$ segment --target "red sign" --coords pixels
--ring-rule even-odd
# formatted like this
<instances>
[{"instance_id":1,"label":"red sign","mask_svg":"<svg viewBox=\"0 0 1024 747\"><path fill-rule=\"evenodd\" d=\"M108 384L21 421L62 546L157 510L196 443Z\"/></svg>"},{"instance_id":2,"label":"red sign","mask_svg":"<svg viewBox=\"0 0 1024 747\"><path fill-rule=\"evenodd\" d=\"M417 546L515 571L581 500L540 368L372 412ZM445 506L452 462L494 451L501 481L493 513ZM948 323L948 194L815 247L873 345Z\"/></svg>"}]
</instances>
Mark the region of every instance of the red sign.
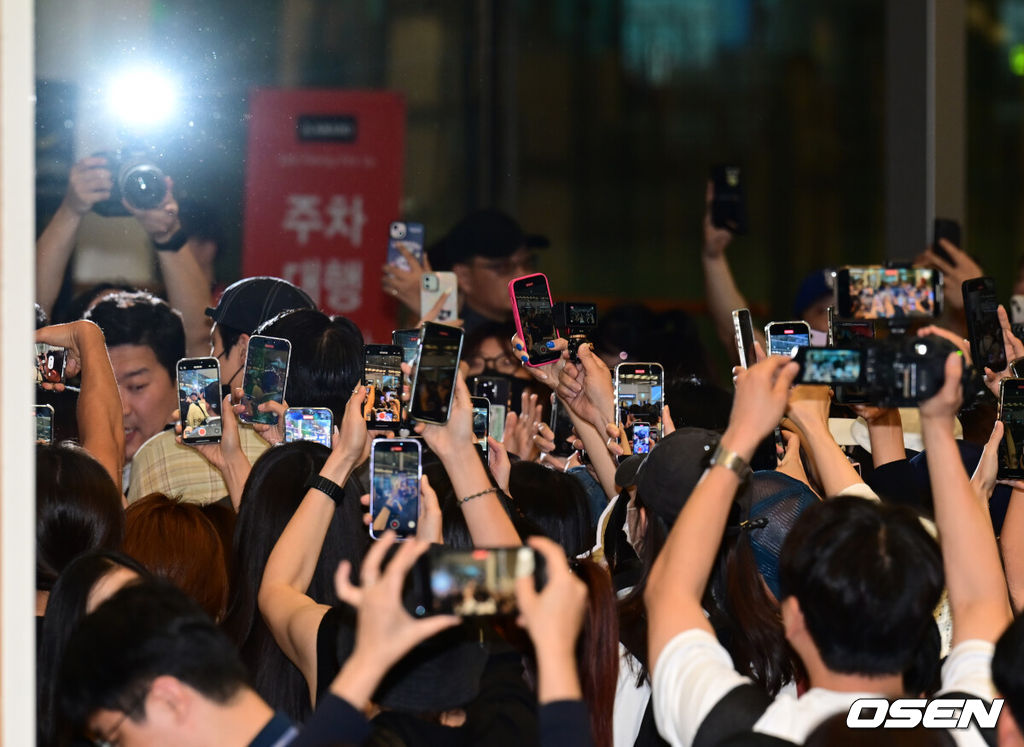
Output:
<instances>
[{"instance_id":1,"label":"red sign","mask_svg":"<svg viewBox=\"0 0 1024 747\"><path fill-rule=\"evenodd\" d=\"M405 104L399 93L325 90L306 91L263 89L252 92L248 151L242 272L245 277L264 275L282 277L303 288L326 314L345 314L359 326L368 340L389 341L395 309L392 299L385 296L379 282L380 268L386 261L389 223L400 217L405 126Z\"/></svg>"}]
</instances>

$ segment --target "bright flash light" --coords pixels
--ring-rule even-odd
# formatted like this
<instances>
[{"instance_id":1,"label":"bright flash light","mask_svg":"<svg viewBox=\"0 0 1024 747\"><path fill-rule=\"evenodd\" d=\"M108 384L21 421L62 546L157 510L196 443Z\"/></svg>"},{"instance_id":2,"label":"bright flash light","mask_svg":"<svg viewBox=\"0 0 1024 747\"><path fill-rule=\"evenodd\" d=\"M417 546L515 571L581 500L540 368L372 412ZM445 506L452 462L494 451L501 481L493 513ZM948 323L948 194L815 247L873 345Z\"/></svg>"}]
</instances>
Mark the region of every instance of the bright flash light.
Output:
<instances>
[{"instance_id":1,"label":"bright flash light","mask_svg":"<svg viewBox=\"0 0 1024 747\"><path fill-rule=\"evenodd\" d=\"M177 84L172 78L158 70L142 68L123 73L111 82L109 90L109 105L114 116L123 124L129 127L151 126L160 124L168 119L176 107L178 95Z\"/></svg>"}]
</instances>

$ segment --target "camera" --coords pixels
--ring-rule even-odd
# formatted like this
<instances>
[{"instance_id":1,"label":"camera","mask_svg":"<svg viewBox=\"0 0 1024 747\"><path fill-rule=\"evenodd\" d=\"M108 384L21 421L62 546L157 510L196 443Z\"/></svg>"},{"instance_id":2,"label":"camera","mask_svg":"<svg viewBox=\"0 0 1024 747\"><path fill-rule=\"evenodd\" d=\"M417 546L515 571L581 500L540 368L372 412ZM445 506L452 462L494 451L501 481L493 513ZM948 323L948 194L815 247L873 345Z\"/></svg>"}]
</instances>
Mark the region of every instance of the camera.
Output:
<instances>
[{"instance_id":1,"label":"camera","mask_svg":"<svg viewBox=\"0 0 1024 747\"><path fill-rule=\"evenodd\" d=\"M573 362L578 362L578 352L580 345L587 342L590 334L597 329L597 309L595 304L578 302L558 302L553 305L553 313L555 326L559 334L567 338L570 358Z\"/></svg>"},{"instance_id":2,"label":"camera","mask_svg":"<svg viewBox=\"0 0 1024 747\"><path fill-rule=\"evenodd\" d=\"M795 357L801 368L797 383L828 385L838 387L856 387L860 401L887 408L912 407L934 396L944 385L945 365L948 354L959 351L951 342L931 334L925 337L895 337L877 341L865 339L862 344L844 348L801 348ZM965 404L972 402L985 390L979 374L973 367L965 366L960 380Z\"/></svg>"},{"instance_id":3,"label":"camera","mask_svg":"<svg viewBox=\"0 0 1024 747\"><path fill-rule=\"evenodd\" d=\"M167 194L166 176L152 156L144 149L123 149L121 150L96 153L96 156L105 158L107 162L106 168L111 172L113 187L109 198L94 205L93 210L104 217L125 217L130 215L122 203L122 198L135 208L142 210L152 209L161 206Z\"/></svg>"}]
</instances>

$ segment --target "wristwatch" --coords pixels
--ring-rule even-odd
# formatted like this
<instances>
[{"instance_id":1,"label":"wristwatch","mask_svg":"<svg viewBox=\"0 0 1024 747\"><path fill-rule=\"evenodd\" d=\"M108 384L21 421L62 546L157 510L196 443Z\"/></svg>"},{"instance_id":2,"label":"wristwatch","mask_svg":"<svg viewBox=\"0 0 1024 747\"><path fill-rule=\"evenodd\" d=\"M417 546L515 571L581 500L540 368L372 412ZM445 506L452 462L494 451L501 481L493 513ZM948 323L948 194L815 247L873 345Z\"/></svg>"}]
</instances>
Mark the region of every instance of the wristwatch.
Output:
<instances>
[{"instance_id":1,"label":"wristwatch","mask_svg":"<svg viewBox=\"0 0 1024 747\"><path fill-rule=\"evenodd\" d=\"M315 489L321 491L339 505L344 497L344 492L343 488L333 481L316 473L308 479L305 484L306 489Z\"/></svg>"},{"instance_id":2,"label":"wristwatch","mask_svg":"<svg viewBox=\"0 0 1024 747\"><path fill-rule=\"evenodd\" d=\"M188 236L184 230L179 228L166 242L159 242L153 241L153 246L157 251L168 252L177 252L188 242Z\"/></svg>"},{"instance_id":3,"label":"wristwatch","mask_svg":"<svg viewBox=\"0 0 1024 747\"><path fill-rule=\"evenodd\" d=\"M735 452L729 450L719 443L710 460L709 465L713 466L717 465L722 466L734 472L741 482L748 480L752 475L752 470L749 464Z\"/></svg>"}]
</instances>

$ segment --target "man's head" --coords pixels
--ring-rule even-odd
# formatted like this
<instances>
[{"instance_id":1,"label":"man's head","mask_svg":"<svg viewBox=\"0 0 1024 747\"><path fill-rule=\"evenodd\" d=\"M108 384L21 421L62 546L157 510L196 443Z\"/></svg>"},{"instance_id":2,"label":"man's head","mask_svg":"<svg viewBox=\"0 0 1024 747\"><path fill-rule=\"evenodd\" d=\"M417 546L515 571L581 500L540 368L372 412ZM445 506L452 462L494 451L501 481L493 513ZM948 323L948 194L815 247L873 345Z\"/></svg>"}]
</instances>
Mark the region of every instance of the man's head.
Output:
<instances>
[{"instance_id":1,"label":"man's head","mask_svg":"<svg viewBox=\"0 0 1024 747\"><path fill-rule=\"evenodd\" d=\"M442 241L430 249L429 256L433 270L451 270L456 274L460 293L468 306L487 317L499 321L509 319L511 312L511 304L508 292L508 284L513 278L531 273L535 270L534 249L548 247L549 241L543 236L527 235L511 217L495 209L487 209L472 213L457 224Z\"/></svg>"},{"instance_id":2,"label":"man's head","mask_svg":"<svg viewBox=\"0 0 1024 747\"><path fill-rule=\"evenodd\" d=\"M187 744L188 735L201 732L203 725L194 721L210 711L202 705L228 706L246 686L246 672L230 640L191 599L167 581L148 581L124 587L84 619L68 641L60 672L60 707L74 728L94 737L127 745Z\"/></svg>"},{"instance_id":3,"label":"man's head","mask_svg":"<svg viewBox=\"0 0 1024 747\"><path fill-rule=\"evenodd\" d=\"M340 422L349 397L363 375L363 336L358 327L350 320L341 316L329 317L318 310L302 309L284 313L261 327L258 334L287 339L292 345L285 394L285 401L292 407L326 407L332 410L336 422Z\"/></svg>"},{"instance_id":4,"label":"man's head","mask_svg":"<svg viewBox=\"0 0 1024 747\"><path fill-rule=\"evenodd\" d=\"M944 584L942 560L938 545L923 527L917 515L905 508L848 497L832 499L807 507L787 535L779 560L779 584L788 639L805 661L811 645L831 672L874 676L901 674L913 664L917 644L934 624L933 614Z\"/></svg>"},{"instance_id":5,"label":"man's head","mask_svg":"<svg viewBox=\"0 0 1024 747\"><path fill-rule=\"evenodd\" d=\"M180 314L163 301L145 292L123 293L108 296L85 314L102 329L119 389L123 409L125 436L125 457L129 461L144 442L164 429L178 405L176 383L176 362L185 355L185 334Z\"/></svg>"},{"instance_id":6,"label":"man's head","mask_svg":"<svg viewBox=\"0 0 1024 747\"><path fill-rule=\"evenodd\" d=\"M211 356L218 358L221 364L223 384L232 388L240 386L249 337L265 322L288 310L299 309L315 309L316 305L304 291L283 279L271 277L254 277L240 280L225 289L215 308L206 308L206 315L215 320L211 333Z\"/></svg>"},{"instance_id":7,"label":"man's head","mask_svg":"<svg viewBox=\"0 0 1024 747\"><path fill-rule=\"evenodd\" d=\"M800 285L794 304L794 318L804 320L812 330L822 333L826 333L828 329L828 308L834 304L833 293L829 271L825 270L816 270L805 276Z\"/></svg>"}]
</instances>

